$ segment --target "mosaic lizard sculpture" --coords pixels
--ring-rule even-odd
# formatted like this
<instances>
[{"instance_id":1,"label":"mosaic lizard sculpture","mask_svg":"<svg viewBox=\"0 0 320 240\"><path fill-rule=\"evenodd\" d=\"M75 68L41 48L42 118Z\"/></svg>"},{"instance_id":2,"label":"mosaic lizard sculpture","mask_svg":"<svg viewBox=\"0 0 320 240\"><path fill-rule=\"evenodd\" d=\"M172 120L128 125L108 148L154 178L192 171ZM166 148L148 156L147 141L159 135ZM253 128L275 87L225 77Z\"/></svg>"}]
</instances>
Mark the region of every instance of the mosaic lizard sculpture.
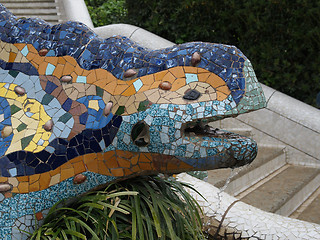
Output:
<instances>
[{"instance_id":1,"label":"mosaic lizard sculpture","mask_svg":"<svg viewBox=\"0 0 320 240\"><path fill-rule=\"evenodd\" d=\"M251 162L256 157L257 147L253 140L239 135L209 127L206 123L265 107L265 99L249 60L235 47L226 45L195 42L155 51L144 49L127 38L117 36L102 40L82 23L69 22L53 26L39 19L17 19L0 4L0 131L0 239L23 239L20 230L31 231L35 218L41 219L52 205L61 199L72 197L113 181L139 175L188 171L240 166Z\"/></svg>"}]
</instances>

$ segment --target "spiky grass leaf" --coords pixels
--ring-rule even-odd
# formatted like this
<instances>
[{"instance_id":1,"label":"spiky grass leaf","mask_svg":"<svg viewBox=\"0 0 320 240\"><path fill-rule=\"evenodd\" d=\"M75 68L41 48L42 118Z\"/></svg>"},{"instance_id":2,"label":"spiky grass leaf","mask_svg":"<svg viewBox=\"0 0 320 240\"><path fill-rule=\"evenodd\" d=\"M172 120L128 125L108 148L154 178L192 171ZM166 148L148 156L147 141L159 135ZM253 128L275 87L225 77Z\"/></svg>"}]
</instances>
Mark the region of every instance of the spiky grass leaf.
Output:
<instances>
[{"instance_id":1,"label":"spiky grass leaf","mask_svg":"<svg viewBox=\"0 0 320 240\"><path fill-rule=\"evenodd\" d=\"M157 177L146 176L133 179L110 185L102 191L92 192L88 193L73 201L63 201L54 205L45 219L43 225L32 235L31 239L47 239L82 239L84 235L89 239L114 240L119 239L136 239L143 240L164 239L162 240L177 239L189 240L198 239L205 239L202 233L201 228L200 208L196 201L185 191L184 186L190 187L180 183L173 179L164 179Z\"/></svg>"}]
</instances>

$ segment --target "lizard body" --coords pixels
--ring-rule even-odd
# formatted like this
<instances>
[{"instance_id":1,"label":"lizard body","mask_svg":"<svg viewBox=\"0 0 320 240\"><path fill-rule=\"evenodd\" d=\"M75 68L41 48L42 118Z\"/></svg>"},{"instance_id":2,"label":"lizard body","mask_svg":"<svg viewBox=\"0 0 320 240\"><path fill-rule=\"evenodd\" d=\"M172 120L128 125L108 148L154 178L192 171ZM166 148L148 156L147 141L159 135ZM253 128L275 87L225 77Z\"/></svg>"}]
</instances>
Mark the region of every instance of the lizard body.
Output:
<instances>
[{"instance_id":1,"label":"lizard body","mask_svg":"<svg viewBox=\"0 0 320 240\"><path fill-rule=\"evenodd\" d=\"M54 203L61 199L72 197L111 182L139 175L213 169L239 166L252 162L257 152L256 142L249 138L209 127L208 122L256 110L265 106L265 99L250 62L238 48L227 45L197 42L178 45L165 49L150 51L141 47L127 38L118 36L102 39L81 23L69 22L53 26L39 19L17 19L0 4L0 134L0 237L7 239L21 238L21 230L32 231L34 223L33 215L40 219Z\"/></svg>"}]
</instances>

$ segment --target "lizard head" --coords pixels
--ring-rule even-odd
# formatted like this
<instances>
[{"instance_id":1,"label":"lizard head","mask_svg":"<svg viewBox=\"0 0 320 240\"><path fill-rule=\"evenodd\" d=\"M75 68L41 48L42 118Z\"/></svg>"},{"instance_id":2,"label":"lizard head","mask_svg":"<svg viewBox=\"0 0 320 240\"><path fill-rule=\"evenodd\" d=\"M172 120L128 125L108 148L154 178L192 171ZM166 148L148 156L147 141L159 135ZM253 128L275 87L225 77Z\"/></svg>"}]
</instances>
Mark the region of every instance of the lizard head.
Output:
<instances>
[{"instance_id":1,"label":"lizard head","mask_svg":"<svg viewBox=\"0 0 320 240\"><path fill-rule=\"evenodd\" d=\"M184 66L175 66L159 72L151 76L136 76L131 81L135 91L136 107L136 112L130 114L124 110L122 114L122 122L118 134L111 145L111 149L117 149L148 153L153 153L153 161L156 166L166 165L161 171L178 172L188 170L206 170L227 167L235 167L244 165L253 161L257 153L257 145L253 139L233 133L211 127L210 122L256 110L265 106L265 99L250 62L239 50L232 46L218 44L198 43L192 43L193 47L190 51L190 43L163 50L160 52L178 56L180 52L188 52L190 56L183 59ZM121 109L129 109L132 103L128 96L122 105L113 99L113 108L115 113ZM171 168L166 167L171 162ZM139 75L141 69L136 71Z\"/></svg>"}]
</instances>

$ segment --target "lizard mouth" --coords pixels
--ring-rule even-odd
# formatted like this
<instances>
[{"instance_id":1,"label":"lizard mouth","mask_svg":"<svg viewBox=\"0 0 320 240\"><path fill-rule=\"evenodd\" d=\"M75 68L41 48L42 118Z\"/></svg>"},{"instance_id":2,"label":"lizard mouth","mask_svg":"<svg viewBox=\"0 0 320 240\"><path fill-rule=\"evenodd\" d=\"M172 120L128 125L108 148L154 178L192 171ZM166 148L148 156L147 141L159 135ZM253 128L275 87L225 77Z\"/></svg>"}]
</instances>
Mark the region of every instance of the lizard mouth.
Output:
<instances>
[{"instance_id":1,"label":"lizard mouth","mask_svg":"<svg viewBox=\"0 0 320 240\"><path fill-rule=\"evenodd\" d=\"M218 129L219 128L214 128L210 126L205 122L200 120L200 121L193 122L185 124L184 128L184 133L186 137L195 136L207 136L207 135L219 137L223 137L224 134L225 136L225 132Z\"/></svg>"},{"instance_id":2,"label":"lizard mouth","mask_svg":"<svg viewBox=\"0 0 320 240\"><path fill-rule=\"evenodd\" d=\"M255 158L257 154L257 145L255 141L251 138L234 133L209 126L207 121L203 120L198 120L191 122L185 123L182 127L182 132L183 138L196 146L201 149L203 153L199 159L211 159L216 160L211 163L215 165L211 168L226 167L237 167L245 165L251 163ZM205 161L207 165L209 161Z\"/></svg>"}]
</instances>

